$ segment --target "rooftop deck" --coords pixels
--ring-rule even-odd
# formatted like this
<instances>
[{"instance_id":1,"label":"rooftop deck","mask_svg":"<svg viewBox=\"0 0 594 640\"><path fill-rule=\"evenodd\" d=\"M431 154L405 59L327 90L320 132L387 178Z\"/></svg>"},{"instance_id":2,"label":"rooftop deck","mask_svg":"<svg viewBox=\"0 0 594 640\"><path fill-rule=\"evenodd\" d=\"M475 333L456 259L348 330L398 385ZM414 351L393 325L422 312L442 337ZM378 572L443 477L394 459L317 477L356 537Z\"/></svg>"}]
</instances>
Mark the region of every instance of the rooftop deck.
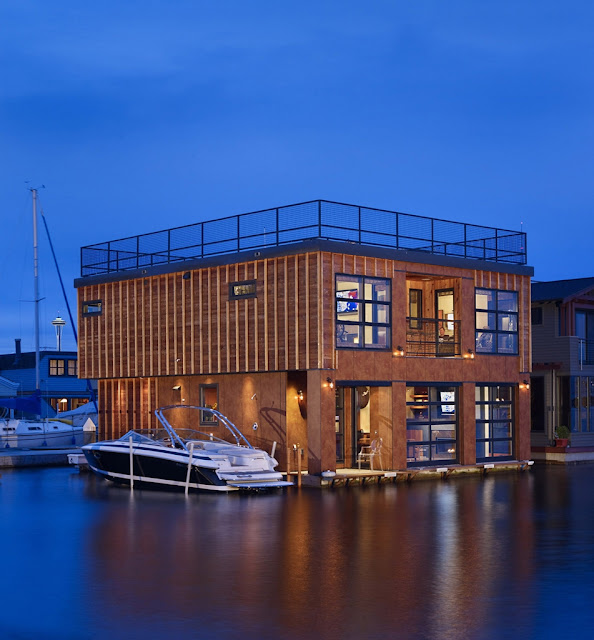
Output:
<instances>
[{"instance_id":1,"label":"rooftop deck","mask_svg":"<svg viewBox=\"0 0 594 640\"><path fill-rule=\"evenodd\" d=\"M282 246L305 240L320 239L347 242L363 245L520 265L526 265L526 233L520 232L322 200L307 202L252 212L87 246L81 248L81 277L94 276L222 255Z\"/></svg>"}]
</instances>

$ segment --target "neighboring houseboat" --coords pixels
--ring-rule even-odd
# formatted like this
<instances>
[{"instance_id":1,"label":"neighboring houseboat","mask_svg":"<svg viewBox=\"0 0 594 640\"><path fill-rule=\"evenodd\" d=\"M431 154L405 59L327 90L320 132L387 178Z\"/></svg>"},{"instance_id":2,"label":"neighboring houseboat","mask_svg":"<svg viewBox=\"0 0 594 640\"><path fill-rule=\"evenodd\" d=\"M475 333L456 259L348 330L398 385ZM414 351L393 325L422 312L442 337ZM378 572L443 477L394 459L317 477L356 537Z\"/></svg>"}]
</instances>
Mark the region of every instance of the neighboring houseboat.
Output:
<instances>
[{"instance_id":1,"label":"neighboring houseboat","mask_svg":"<svg viewBox=\"0 0 594 640\"><path fill-rule=\"evenodd\" d=\"M238 425L253 425L252 444L269 451L275 446L281 469L300 467L312 476L365 463L375 469L394 470L472 466L526 460L530 455L530 300L531 267L526 266L525 233L324 201L311 201L83 247L81 277L74 282L78 290L80 376L98 379L100 440L118 438L132 428L155 428L154 410L159 406L182 403L219 409ZM216 435L221 427L215 419L205 414L201 428Z\"/></svg>"},{"instance_id":2,"label":"neighboring houseboat","mask_svg":"<svg viewBox=\"0 0 594 640\"><path fill-rule=\"evenodd\" d=\"M39 359L41 403L43 411L41 418L54 417L57 412L69 411L87 403L89 399L89 392L86 380L78 378L78 357L76 351L41 350ZM27 396L33 394L36 388L36 352L21 352L21 339L15 339L15 353L0 354L0 375L14 383L19 393L12 395Z\"/></svg>"},{"instance_id":3,"label":"neighboring houseboat","mask_svg":"<svg viewBox=\"0 0 594 640\"><path fill-rule=\"evenodd\" d=\"M576 462L594 459L594 277L532 283L532 341L533 372L531 378L532 415L531 438L534 459L552 462ZM568 442L560 442L559 429L564 425L570 432Z\"/></svg>"}]
</instances>

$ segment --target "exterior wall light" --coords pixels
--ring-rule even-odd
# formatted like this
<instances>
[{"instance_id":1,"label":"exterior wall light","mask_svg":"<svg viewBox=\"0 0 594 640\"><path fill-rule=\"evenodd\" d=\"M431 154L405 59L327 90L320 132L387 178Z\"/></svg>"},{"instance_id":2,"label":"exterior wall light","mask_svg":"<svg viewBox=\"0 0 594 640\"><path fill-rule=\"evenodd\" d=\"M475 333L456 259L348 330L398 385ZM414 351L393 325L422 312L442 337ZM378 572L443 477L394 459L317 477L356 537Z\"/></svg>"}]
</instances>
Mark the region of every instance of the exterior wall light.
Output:
<instances>
[{"instance_id":1,"label":"exterior wall light","mask_svg":"<svg viewBox=\"0 0 594 640\"><path fill-rule=\"evenodd\" d=\"M474 359L475 355L473 350L472 349L468 349L467 353L463 356L466 358L470 359Z\"/></svg>"},{"instance_id":2,"label":"exterior wall light","mask_svg":"<svg viewBox=\"0 0 594 640\"><path fill-rule=\"evenodd\" d=\"M181 385L176 385L172 387L172 390L179 391L181 391Z\"/></svg>"},{"instance_id":3,"label":"exterior wall light","mask_svg":"<svg viewBox=\"0 0 594 640\"><path fill-rule=\"evenodd\" d=\"M519 385L520 389L526 389L526 390L530 388L530 385L528 380L523 380Z\"/></svg>"},{"instance_id":4,"label":"exterior wall light","mask_svg":"<svg viewBox=\"0 0 594 640\"><path fill-rule=\"evenodd\" d=\"M331 389L335 388L334 387L334 383L333 380L329 377L326 378L327 386Z\"/></svg>"},{"instance_id":5,"label":"exterior wall light","mask_svg":"<svg viewBox=\"0 0 594 640\"><path fill-rule=\"evenodd\" d=\"M393 353L394 356L404 356L404 349L399 344Z\"/></svg>"}]
</instances>

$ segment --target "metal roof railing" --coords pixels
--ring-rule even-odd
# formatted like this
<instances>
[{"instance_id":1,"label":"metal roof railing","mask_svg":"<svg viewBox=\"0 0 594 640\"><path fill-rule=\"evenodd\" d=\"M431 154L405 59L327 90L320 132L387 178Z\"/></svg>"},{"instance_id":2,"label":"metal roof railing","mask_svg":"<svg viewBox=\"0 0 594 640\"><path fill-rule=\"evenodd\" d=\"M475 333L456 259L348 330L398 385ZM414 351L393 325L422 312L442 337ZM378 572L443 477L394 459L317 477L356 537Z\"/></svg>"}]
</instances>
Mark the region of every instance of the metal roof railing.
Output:
<instances>
[{"instance_id":1,"label":"metal roof railing","mask_svg":"<svg viewBox=\"0 0 594 640\"><path fill-rule=\"evenodd\" d=\"M222 255L282 246L304 240L323 239L377 247L425 252L439 255L522 265L527 264L526 233L472 224L462 223L385 210L321 200L307 202L242 214L130 237L87 246L81 248L81 277L100 275Z\"/></svg>"}]
</instances>

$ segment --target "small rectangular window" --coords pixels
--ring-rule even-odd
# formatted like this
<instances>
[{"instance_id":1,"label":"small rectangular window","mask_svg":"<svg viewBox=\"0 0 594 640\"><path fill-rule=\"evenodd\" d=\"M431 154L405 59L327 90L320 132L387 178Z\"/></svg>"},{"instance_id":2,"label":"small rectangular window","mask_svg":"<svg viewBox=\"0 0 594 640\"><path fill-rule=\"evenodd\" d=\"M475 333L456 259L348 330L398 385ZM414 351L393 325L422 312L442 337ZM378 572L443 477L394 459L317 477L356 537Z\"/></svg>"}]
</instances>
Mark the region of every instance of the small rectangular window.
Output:
<instances>
[{"instance_id":1,"label":"small rectangular window","mask_svg":"<svg viewBox=\"0 0 594 640\"><path fill-rule=\"evenodd\" d=\"M68 372L68 376L77 376L77 360L68 360L67 362Z\"/></svg>"},{"instance_id":2,"label":"small rectangular window","mask_svg":"<svg viewBox=\"0 0 594 640\"><path fill-rule=\"evenodd\" d=\"M49 359L49 376L65 376L65 360L61 359Z\"/></svg>"},{"instance_id":3,"label":"small rectangular window","mask_svg":"<svg viewBox=\"0 0 594 640\"><path fill-rule=\"evenodd\" d=\"M257 293L256 280L230 283L229 288L229 300L235 299L252 298L257 297Z\"/></svg>"},{"instance_id":4,"label":"small rectangular window","mask_svg":"<svg viewBox=\"0 0 594 640\"><path fill-rule=\"evenodd\" d=\"M95 300L83 302L82 307L82 316L94 316L102 314L102 300Z\"/></svg>"},{"instance_id":5,"label":"small rectangular window","mask_svg":"<svg viewBox=\"0 0 594 640\"><path fill-rule=\"evenodd\" d=\"M204 408L218 410L218 384L209 384L207 385L200 385L200 406ZM218 423L216 416L209 412L201 411L200 421L201 425L217 425Z\"/></svg>"}]
</instances>

